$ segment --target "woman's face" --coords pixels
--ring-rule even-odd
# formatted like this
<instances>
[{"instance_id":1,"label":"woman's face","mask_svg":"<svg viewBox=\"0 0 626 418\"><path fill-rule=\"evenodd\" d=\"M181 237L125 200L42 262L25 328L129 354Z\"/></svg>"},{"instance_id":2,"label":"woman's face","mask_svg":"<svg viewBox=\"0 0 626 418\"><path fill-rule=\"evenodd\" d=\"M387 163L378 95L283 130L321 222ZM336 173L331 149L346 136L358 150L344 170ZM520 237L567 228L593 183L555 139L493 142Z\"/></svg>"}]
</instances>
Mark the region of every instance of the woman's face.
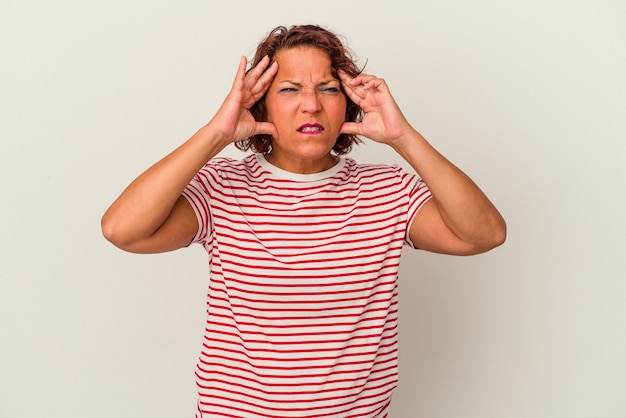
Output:
<instances>
[{"instance_id":1,"label":"woman's face","mask_svg":"<svg viewBox=\"0 0 626 418\"><path fill-rule=\"evenodd\" d=\"M278 71L267 92L265 101L268 121L273 123L278 136L272 138L272 149L267 157L268 161L282 169L298 173L309 173L320 172L333 166L337 160L330 153L336 141L345 118L346 108L346 98L340 89L340 81L332 76L330 59L324 50L313 47L299 47L277 51L274 57L278 64Z\"/></svg>"}]
</instances>

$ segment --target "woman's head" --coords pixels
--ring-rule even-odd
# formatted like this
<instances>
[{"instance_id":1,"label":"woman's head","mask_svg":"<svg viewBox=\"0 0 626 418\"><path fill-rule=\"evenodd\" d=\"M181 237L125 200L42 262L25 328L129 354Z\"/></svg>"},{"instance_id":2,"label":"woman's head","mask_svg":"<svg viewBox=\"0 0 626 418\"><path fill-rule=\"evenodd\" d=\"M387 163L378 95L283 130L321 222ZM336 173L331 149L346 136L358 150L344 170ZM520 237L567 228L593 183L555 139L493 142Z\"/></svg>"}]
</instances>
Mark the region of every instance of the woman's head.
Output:
<instances>
[{"instance_id":1,"label":"woman's head","mask_svg":"<svg viewBox=\"0 0 626 418\"><path fill-rule=\"evenodd\" d=\"M262 58L267 55L273 61L276 54L282 50L306 47L314 47L326 53L330 59L332 76L338 79L338 70L341 70L353 77L357 76L361 71L356 65L350 53L336 34L314 24L288 27L280 26L271 31L269 35L258 45L255 55L251 63L251 68L257 65ZM270 151L271 137L267 135L257 135L234 143L238 148L244 150L251 149L256 152L265 154ZM335 154L344 154L350 151L352 144L359 141L356 135L340 134L333 148ZM345 121L359 121L362 116L362 110L347 97ZM265 96L253 105L250 111L258 121L267 121L267 110L265 104Z\"/></svg>"}]
</instances>

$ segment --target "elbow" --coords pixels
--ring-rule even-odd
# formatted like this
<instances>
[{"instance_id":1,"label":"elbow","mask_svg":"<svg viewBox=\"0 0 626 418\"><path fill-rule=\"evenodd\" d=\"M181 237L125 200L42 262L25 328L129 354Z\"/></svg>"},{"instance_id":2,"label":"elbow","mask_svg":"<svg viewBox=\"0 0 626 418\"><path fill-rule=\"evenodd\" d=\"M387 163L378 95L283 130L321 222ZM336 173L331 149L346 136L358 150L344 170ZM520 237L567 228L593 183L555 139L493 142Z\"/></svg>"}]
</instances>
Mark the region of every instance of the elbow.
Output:
<instances>
[{"instance_id":1,"label":"elbow","mask_svg":"<svg viewBox=\"0 0 626 418\"><path fill-rule=\"evenodd\" d=\"M491 226L484 229L481 238L473 241L463 254L464 255L475 255L487 252L501 245L506 241L507 232L506 223L501 218Z\"/></svg>"},{"instance_id":2,"label":"elbow","mask_svg":"<svg viewBox=\"0 0 626 418\"><path fill-rule=\"evenodd\" d=\"M506 240L507 234L507 230L506 223L501 217L490 229L490 233L485 242L485 246L484 251L488 251L497 247L501 246Z\"/></svg>"},{"instance_id":3,"label":"elbow","mask_svg":"<svg viewBox=\"0 0 626 418\"><path fill-rule=\"evenodd\" d=\"M114 220L106 213L101 220L101 230L103 235L105 239L117 246L120 246L116 243L120 240Z\"/></svg>"},{"instance_id":4,"label":"elbow","mask_svg":"<svg viewBox=\"0 0 626 418\"><path fill-rule=\"evenodd\" d=\"M499 225L495 228L494 229L492 240L493 245L492 249L493 248L497 247L503 244L506 240L507 235L507 231L506 224L504 220L502 220Z\"/></svg>"},{"instance_id":5,"label":"elbow","mask_svg":"<svg viewBox=\"0 0 626 418\"><path fill-rule=\"evenodd\" d=\"M117 247L124 250L128 250L130 242L128 235L120 225L120 224L114 217L107 213L105 213L101 220L101 230L104 237L107 240Z\"/></svg>"}]
</instances>

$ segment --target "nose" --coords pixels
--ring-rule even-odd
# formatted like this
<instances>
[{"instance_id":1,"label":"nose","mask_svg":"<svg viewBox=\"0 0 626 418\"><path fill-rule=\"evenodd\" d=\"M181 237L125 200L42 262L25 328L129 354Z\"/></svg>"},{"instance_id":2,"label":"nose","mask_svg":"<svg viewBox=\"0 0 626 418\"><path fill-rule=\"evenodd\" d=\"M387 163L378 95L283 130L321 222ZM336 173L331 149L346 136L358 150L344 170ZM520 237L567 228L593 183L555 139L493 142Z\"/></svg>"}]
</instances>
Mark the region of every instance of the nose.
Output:
<instances>
[{"instance_id":1,"label":"nose","mask_svg":"<svg viewBox=\"0 0 626 418\"><path fill-rule=\"evenodd\" d=\"M303 89L302 93L301 110L306 113L316 113L320 111L322 107L320 99L316 90Z\"/></svg>"}]
</instances>

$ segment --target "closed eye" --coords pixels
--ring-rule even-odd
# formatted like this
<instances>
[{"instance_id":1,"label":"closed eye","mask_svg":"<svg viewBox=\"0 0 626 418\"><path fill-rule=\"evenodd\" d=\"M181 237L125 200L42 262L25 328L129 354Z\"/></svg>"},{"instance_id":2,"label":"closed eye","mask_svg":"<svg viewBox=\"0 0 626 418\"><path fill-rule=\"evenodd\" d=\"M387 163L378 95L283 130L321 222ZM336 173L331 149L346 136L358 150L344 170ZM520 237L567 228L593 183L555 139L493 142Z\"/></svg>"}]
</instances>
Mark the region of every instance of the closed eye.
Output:
<instances>
[{"instance_id":1,"label":"closed eye","mask_svg":"<svg viewBox=\"0 0 626 418\"><path fill-rule=\"evenodd\" d=\"M325 87L321 89L321 91L331 93L337 93L341 90L337 87Z\"/></svg>"}]
</instances>

